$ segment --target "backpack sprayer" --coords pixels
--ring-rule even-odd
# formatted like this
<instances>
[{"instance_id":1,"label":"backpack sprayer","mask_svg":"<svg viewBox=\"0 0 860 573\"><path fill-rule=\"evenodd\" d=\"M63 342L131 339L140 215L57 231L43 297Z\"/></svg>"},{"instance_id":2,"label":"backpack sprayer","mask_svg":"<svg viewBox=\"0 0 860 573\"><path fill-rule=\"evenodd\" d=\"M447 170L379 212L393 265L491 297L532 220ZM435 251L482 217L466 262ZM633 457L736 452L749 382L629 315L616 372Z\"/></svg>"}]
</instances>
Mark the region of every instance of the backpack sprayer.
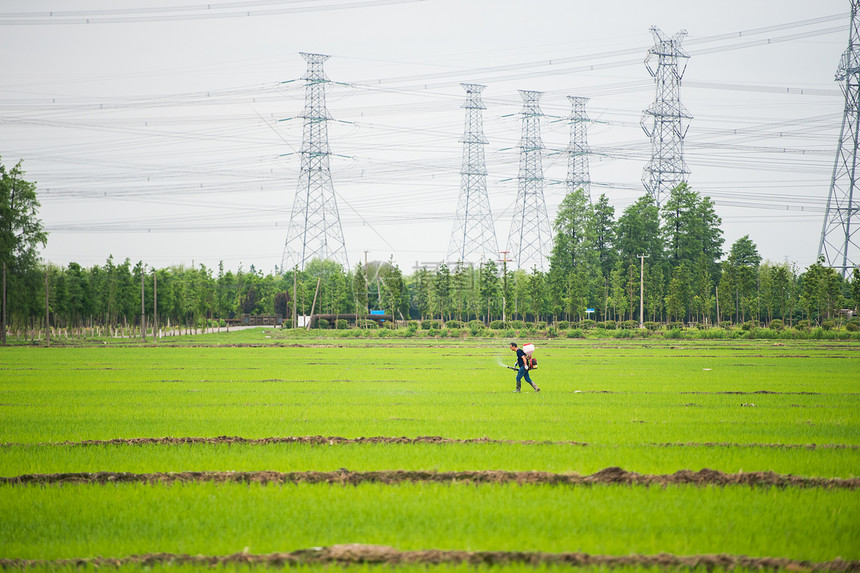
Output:
<instances>
[{"instance_id":1,"label":"backpack sprayer","mask_svg":"<svg viewBox=\"0 0 860 573\"><path fill-rule=\"evenodd\" d=\"M521 348L525 354L524 359L529 371L537 369L537 359L533 357L533 355L535 348L532 343L527 343ZM519 368L515 366L507 366L505 367L515 371L519 371Z\"/></svg>"}]
</instances>

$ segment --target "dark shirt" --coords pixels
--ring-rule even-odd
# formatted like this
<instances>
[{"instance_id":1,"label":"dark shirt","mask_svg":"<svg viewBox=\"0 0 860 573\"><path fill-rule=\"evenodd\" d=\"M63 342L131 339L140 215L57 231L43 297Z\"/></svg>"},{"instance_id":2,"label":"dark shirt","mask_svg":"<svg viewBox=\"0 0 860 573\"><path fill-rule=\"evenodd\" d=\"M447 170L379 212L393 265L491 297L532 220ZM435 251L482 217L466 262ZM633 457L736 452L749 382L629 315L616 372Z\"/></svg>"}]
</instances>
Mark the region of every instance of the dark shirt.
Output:
<instances>
[{"instance_id":1,"label":"dark shirt","mask_svg":"<svg viewBox=\"0 0 860 573\"><path fill-rule=\"evenodd\" d=\"M524 359L525 357L525 353L521 348L517 348L516 353L517 359L517 363L518 367L524 367L525 365Z\"/></svg>"}]
</instances>

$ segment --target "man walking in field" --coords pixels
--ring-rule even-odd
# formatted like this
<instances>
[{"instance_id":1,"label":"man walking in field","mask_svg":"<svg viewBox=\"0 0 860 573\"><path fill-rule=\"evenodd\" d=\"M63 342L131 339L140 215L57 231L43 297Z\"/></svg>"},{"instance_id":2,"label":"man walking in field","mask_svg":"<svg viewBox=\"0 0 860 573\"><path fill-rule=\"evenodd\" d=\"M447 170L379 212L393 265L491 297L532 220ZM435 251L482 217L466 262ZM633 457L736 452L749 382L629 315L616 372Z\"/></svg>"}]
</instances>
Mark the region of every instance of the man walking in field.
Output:
<instances>
[{"instance_id":1,"label":"man walking in field","mask_svg":"<svg viewBox=\"0 0 860 573\"><path fill-rule=\"evenodd\" d=\"M514 342L510 342L510 350L516 352L518 371L516 377L516 388L515 393L519 393L521 390L521 381L523 377L528 384L531 385L535 392L539 392L541 390L531 381L528 371L529 368L527 358L525 352Z\"/></svg>"}]
</instances>

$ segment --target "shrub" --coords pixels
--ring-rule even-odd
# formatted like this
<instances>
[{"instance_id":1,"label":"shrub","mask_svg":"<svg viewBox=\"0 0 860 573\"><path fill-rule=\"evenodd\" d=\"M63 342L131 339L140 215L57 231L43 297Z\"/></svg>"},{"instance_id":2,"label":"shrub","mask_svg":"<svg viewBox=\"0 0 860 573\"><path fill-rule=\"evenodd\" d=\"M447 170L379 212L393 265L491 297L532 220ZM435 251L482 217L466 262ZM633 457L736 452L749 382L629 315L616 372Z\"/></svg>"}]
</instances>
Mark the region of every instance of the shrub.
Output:
<instances>
[{"instance_id":1,"label":"shrub","mask_svg":"<svg viewBox=\"0 0 860 573\"><path fill-rule=\"evenodd\" d=\"M751 332L755 334L755 338L766 339L780 339L780 332L769 328L765 329L755 329Z\"/></svg>"},{"instance_id":2,"label":"shrub","mask_svg":"<svg viewBox=\"0 0 860 573\"><path fill-rule=\"evenodd\" d=\"M671 330L675 329L680 331L684 329L684 323L682 322L671 322L667 324L667 330Z\"/></svg>"},{"instance_id":3,"label":"shrub","mask_svg":"<svg viewBox=\"0 0 860 573\"><path fill-rule=\"evenodd\" d=\"M407 323L409 328L414 328L416 331L420 326L420 321L411 320Z\"/></svg>"},{"instance_id":4,"label":"shrub","mask_svg":"<svg viewBox=\"0 0 860 573\"><path fill-rule=\"evenodd\" d=\"M376 329L378 324L374 321L369 319L361 319L356 321L359 328L370 329Z\"/></svg>"},{"instance_id":5,"label":"shrub","mask_svg":"<svg viewBox=\"0 0 860 573\"><path fill-rule=\"evenodd\" d=\"M664 337L668 339L678 339L682 338L682 332L680 328L671 328L665 333Z\"/></svg>"},{"instance_id":6,"label":"shrub","mask_svg":"<svg viewBox=\"0 0 860 573\"><path fill-rule=\"evenodd\" d=\"M431 321L427 320L425 321L421 321L421 329L424 330L429 330L431 327Z\"/></svg>"},{"instance_id":7,"label":"shrub","mask_svg":"<svg viewBox=\"0 0 860 573\"><path fill-rule=\"evenodd\" d=\"M504 337L507 338L512 339L516 337L517 333L514 329L509 329L504 332Z\"/></svg>"},{"instance_id":8,"label":"shrub","mask_svg":"<svg viewBox=\"0 0 860 573\"><path fill-rule=\"evenodd\" d=\"M823 321L821 326L825 331L829 331L835 329L836 325L835 321L831 320L826 320L824 321Z\"/></svg>"},{"instance_id":9,"label":"shrub","mask_svg":"<svg viewBox=\"0 0 860 573\"><path fill-rule=\"evenodd\" d=\"M461 321L455 320L451 320L446 323L447 327L451 329L458 329L463 327L463 322Z\"/></svg>"},{"instance_id":10,"label":"shrub","mask_svg":"<svg viewBox=\"0 0 860 573\"><path fill-rule=\"evenodd\" d=\"M336 329L341 330L345 330L349 328L349 325L348 320L344 319L337 319L336 325Z\"/></svg>"},{"instance_id":11,"label":"shrub","mask_svg":"<svg viewBox=\"0 0 860 573\"><path fill-rule=\"evenodd\" d=\"M440 332L440 330L436 328L430 328L428 332L428 336L433 337L439 336Z\"/></svg>"},{"instance_id":12,"label":"shrub","mask_svg":"<svg viewBox=\"0 0 860 573\"><path fill-rule=\"evenodd\" d=\"M584 338L583 334L581 330L577 328L578 329L574 329L568 330L566 334L567 338Z\"/></svg>"},{"instance_id":13,"label":"shrub","mask_svg":"<svg viewBox=\"0 0 860 573\"><path fill-rule=\"evenodd\" d=\"M440 337L445 338L447 338L449 335L449 329L447 328L443 328L445 329L441 329L440 333Z\"/></svg>"},{"instance_id":14,"label":"shrub","mask_svg":"<svg viewBox=\"0 0 860 573\"><path fill-rule=\"evenodd\" d=\"M496 330L500 330L505 328L505 324L503 321L499 320L495 320L490 322L489 328Z\"/></svg>"},{"instance_id":15,"label":"shrub","mask_svg":"<svg viewBox=\"0 0 860 573\"><path fill-rule=\"evenodd\" d=\"M732 337L731 333L725 330L717 329L706 329L708 330L703 330L696 333L695 337L699 339L723 339Z\"/></svg>"},{"instance_id":16,"label":"shrub","mask_svg":"<svg viewBox=\"0 0 860 573\"><path fill-rule=\"evenodd\" d=\"M560 321L556 323L555 322L555 327L560 330L567 330L571 324L567 321Z\"/></svg>"},{"instance_id":17,"label":"shrub","mask_svg":"<svg viewBox=\"0 0 860 573\"><path fill-rule=\"evenodd\" d=\"M856 319L857 318L853 318L847 322L845 326L847 332L860 332L860 320Z\"/></svg>"},{"instance_id":18,"label":"shrub","mask_svg":"<svg viewBox=\"0 0 860 573\"><path fill-rule=\"evenodd\" d=\"M756 323L753 321L746 321L741 325L741 329L746 332L754 330L756 327Z\"/></svg>"},{"instance_id":19,"label":"shrub","mask_svg":"<svg viewBox=\"0 0 860 573\"><path fill-rule=\"evenodd\" d=\"M617 339L626 339L633 338L633 331L629 330L618 330L613 333L613 337Z\"/></svg>"},{"instance_id":20,"label":"shrub","mask_svg":"<svg viewBox=\"0 0 860 573\"><path fill-rule=\"evenodd\" d=\"M510 327L516 329L520 329L524 328L524 324L523 321L519 320L515 320L513 321L509 321L509 323Z\"/></svg>"},{"instance_id":21,"label":"shrub","mask_svg":"<svg viewBox=\"0 0 860 573\"><path fill-rule=\"evenodd\" d=\"M547 336L551 338L558 336L558 329L554 326L550 326L547 332Z\"/></svg>"},{"instance_id":22,"label":"shrub","mask_svg":"<svg viewBox=\"0 0 860 573\"><path fill-rule=\"evenodd\" d=\"M326 319L318 319L317 324L316 322L316 327L320 329L328 329L330 325L330 322Z\"/></svg>"},{"instance_id":23,"label":"shrub","mask_svg":"<svg viewBox=\"0 0 860 573\"><path fill-rule=\"evenodd\" d=\"M388 329L384 329L384 328L379 330L378 335L380 337L387 337L390 335L390 331Z\"/></svg>"},{"instance_id":24,"label":"shrub","mask_svg":"<svg viewBox=\"0 0 860 573\"><path fill-rule=\"evenodd\" d=\"M623 329L630 330L638 328L638 322L634 320L628 320L623 322L622 327Z\"/></svg>"},{"instance_id":25,"label":"shrub","mask_svg":"<svg viewBox=\"0 0 860 573\"><path fill-rule=\"evenodd\" d=\"M535 324L535 328L538 330L543 330L547 328L547 323L544 321L540 321Z\"/></svg>"},{"instance_id":26,"label":"shrub","mask_svg":"<svg viewBox=\"0 0 860 573\"><path fill-rule=\"evenodd\" d=\"M732 322L730 321L723 321L719 323L721 327L726 330L731 330L733 326Z\"/></svg>"},{"instance_id":27,"label":"shrub","mask_svg":"<svg viewBox=\"0 0 860 573\"><path fill-rule=\"evenodd\" d=\"M607 330L614 330L617 328L617 324L613 321L604 321L606 322L599 323L598 326Z\"/></svg>"},{"instance_id":28,"label":"shrub","mask_svg":"<svg viewBox=\"0 0 860 573\"><path fill-rule=\"evenodd\" d=\"M799 320L794 326L794 328L801 331L805 331L809 329L809 321L807 320Z\"/></svg>"},{"instance_id":29,"label":"shrub","mask_svg":"<svg viewBox=\"0 0 860 573\"><path fill-rule=\"evenodd\" d=\"M591 328L595 327L597 323L594 320L590 319L584 319L579 322L579 327L585 330L591 329Z\"/></svg>"},{"instance_id":30,"label":"shrub","mask_svg":"<svg viewBox=\"0 0 860 573\"><path fill-rule=\"evenodd\" d=\"M660 323L651 321L647 321L649 322L644 322L644 325L648 331L655 331L659 329L661 325Z\"/></svg>"},{"instance_id":31,"label":"shrub","mask_svg":"<svg viewBox=\"0 0 860 573\"><path fill-rule=\"evenodd\" d=\"M469 322L469 327L473 329L476 328L481 329L485 328L485 326L483 322L479 320L473 320Z\"/></svg>"},{"instance_id":32,"label":"shrub","mask_svg":"<svg viewBox=\"0 0 860 573\"><path fill-rule=\"evenodd\" d=\"M769 323L769 327L771 330L778 331L782 331L784 328L784 323L782 320L778 319L774 319Z\"/></svg>"}]
</instances>

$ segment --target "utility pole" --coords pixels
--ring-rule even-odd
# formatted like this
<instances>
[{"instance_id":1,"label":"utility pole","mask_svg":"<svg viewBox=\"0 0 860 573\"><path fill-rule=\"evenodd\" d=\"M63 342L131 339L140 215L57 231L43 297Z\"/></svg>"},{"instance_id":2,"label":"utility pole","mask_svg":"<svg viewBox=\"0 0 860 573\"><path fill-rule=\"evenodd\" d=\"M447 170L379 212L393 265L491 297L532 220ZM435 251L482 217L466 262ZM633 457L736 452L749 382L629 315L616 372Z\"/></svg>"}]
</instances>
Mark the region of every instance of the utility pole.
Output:
<instances>
[{"instance_id":1,"label":"utility pole","mask_svg":"<svg viewBox=\"0 0 860 573\"><path fill-rule=\"evenodd\" d=\"M676 187L687 179L689 172L683 158L683 141L692 117L680 101L680 86L689 56L681 47L681 42L687 34L685 29L668 38L656 26L649 28L654 38L655 44L649 51L645 61L646 68L655 80L656 88L656 101L645 109L640 123L642 128L651 139L652 156L644 171L642 180L647 192L653 197L658 209L663 199ZM652 63L653 56L657 58L656 68ZM679 66L679 60L683 60L683 64Z\"/></svg>"},{"instance_id":2,"label":"utility pole","mask_svg":"<svg viewBox=\"0 0 860 573\"><path fill-rule=\"evenodd\" d=\"M142 264L141 269L141 320L140 318L141 335L142 341L146 342L145 327L145 317L144 294L144 288L145 268Z\"/></svg>"},{"instance_id":3,"label":"utility pole","mask_svg":"<svg viewBox=\"0 0 860 573\"><path fill-rule=\"evenodd\" d=\"M45 272L45 295L46 325L46 346L50 346L50 325L49 302L49 293L48 272L48 268L46 265Z\"/></svg>"},{"instance_id":4,"label":"utility pole","mask_svg":"<svg viewBox=\"0 0 860 573\"><path fill-rule=\"evenodd\" d=\"M158 327L157 308L157 275L156 270L157 269L153 268L153 275L154 297L154 310L153 333L153 341L157 344L158 335L157 331Z\"/></svg>"},{"instance_id":5,"label":"utility pole","mask_svg":"<svg viewBox=\"0 0 860 573\"><path fill-rule=\"evenodd\" d=\"M506 266L509 261L507 257L510 251L500 251L502 258L497 260L503 263L503 303L502 307L503 317L503 322L506 322L506 305L507 283L507 277Z\"/></svg>"},{"instance_id":6,"label":"utility pole","mask_svg":"<svg viewBox=\"0 0 860 573\"><path fill-rule=\"evenodd\" d=\"M453 231L449 247L447 261L467 262L482 261L495 254L498 250L494 224L489 201L486 182L487 174L484 149L487 144L483 129L482 112L486 108L481 99L481 92L487 87L483 85L464 83L460 85L467 91L467 100L463 107L466 111L465 125L463 139L463 152L461 172L461 188Z\"/></svg>"},{"instance_id":7,"label":"utility pole","mask_svg":"<svg viewBox=\"0 0 860 573\"><path fill-rule=\"evenodd\" d=\"M296 265L293 272L294 278L293 298L292 319L292 328L295 329L298 327L297 322L297 276L298 268Z\"/></svg>"},{"instance_id":8,"label":"utility pole","mask_svg":"<svg viewBox=\"0 0 860 573\"><path fill-rule=\"evenodd\" d=\"M349 268L344 238L331 176L327 122L330 118L326 107L325 86L329 81L323 72L323 64L330 56L320 54L300 53L308 65L305 77L305 105L302 117L304 121L302 146L300 151L301 163L298 185L294 200L282 259L281 268L295 265L304 270L305 264L315 258L339 262L345 269Z\"/></svg>"},{"instance_id":9,"label":"utility pole","mask_svg":"<svg viewBox=\"0 0 860 573\"><path fill-rule=\"evenodd\" d=\"M843 278L848 279L850 273L860 262L860 243L857 238L857 233L860 228L860 187L857 180L857 154L860 135L860 12L860 0L851 0L851 20L848 46L843 54L835 79L841 82L844 95L844 112L837 153L833 171L818 251L818 257L824 257L826 265L839 271Z\"/></svg>"},{"instance_id":10,"label":"utility pole","mask_svg":"<svg viewBox=\"0 0 860 573\"><path fill-rule=\"evenodd\" d=\"M643 254L644 255L637 255L640 260L640 315L639 328L643 329L645 328L643 320L644 310L644 258L648 258L648 256Z\"/></svg>"},{"instance_id":11,"label":"utility pole","mask_svg":"<svg viewBox=\"0 0 860 573\"><path fill-rule=\"evenodd\" d=\"M7 307L6 282L6 264L4 260L2 268L2 324L0 324L0 334L2 345L5 346L6 344Z\"/></svg>"}]
</instances>

